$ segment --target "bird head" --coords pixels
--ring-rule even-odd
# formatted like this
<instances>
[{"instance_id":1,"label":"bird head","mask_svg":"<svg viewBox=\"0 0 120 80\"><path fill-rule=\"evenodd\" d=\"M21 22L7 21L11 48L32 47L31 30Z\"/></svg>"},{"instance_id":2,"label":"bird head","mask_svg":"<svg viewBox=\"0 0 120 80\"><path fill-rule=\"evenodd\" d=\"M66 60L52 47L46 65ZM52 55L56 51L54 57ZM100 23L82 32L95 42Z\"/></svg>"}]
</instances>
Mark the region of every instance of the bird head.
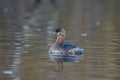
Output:
<instances>
[{"instance_id":1,"label":"bird head","mask_svg":"<svg viewBox=\"0 0 120 80\"><path fill-rule=\"evenodd\" d=\"M57 26L55 30L56 35L58 36L62 35L61 36L65 37L65 33L66 35L64 28L60 26Z\"/></svg>"}]
</instances>

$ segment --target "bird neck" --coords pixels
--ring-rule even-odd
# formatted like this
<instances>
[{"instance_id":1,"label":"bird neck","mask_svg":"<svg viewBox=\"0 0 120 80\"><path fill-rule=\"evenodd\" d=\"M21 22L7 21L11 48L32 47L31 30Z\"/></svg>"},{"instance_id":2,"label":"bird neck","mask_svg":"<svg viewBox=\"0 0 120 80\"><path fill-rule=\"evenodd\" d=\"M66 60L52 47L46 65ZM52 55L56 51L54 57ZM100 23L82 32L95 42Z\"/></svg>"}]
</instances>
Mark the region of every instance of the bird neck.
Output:
<instances>
[{"instance_id":1,"label":"bird neck","mask_svg":"<svg viewBox=\"0 0 120 80\"><path fill-rule=\"evenodd\" d=\"M64 39L65 38L61 35L59 36L58 36L56 41L55 44L57 45L61 45Z\"/></svg>"}]
</instances>

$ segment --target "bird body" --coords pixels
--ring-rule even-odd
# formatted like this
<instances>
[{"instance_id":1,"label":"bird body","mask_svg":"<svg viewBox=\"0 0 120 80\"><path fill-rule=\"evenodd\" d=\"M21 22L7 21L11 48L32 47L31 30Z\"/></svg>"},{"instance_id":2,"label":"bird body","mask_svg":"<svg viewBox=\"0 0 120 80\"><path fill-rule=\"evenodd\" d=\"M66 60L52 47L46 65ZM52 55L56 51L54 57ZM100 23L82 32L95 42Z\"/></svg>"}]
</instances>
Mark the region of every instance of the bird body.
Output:
<instances>
[{"instance_id":1,"label":"bird body","mask_svg":"<svg viewBox=\"0 0 120 80\"><path fill-rule=\"evenodd\" d=\"M82 55L83 53L83 49L82 49L74 44L75 43L67 42L62 42L62 44L58 46L59 45L54 44L52 45L49 51L49 54L53 55L51 54L56 55L61 55L74 56Z\"/></svg>"}]
</instances>

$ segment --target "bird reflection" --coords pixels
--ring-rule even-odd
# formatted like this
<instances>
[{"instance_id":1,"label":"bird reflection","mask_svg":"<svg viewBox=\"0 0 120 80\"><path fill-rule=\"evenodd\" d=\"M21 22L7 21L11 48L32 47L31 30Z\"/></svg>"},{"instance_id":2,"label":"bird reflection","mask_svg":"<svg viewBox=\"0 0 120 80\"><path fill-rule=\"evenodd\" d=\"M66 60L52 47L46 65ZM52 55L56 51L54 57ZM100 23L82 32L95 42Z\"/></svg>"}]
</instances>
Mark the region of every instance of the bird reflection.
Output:
<instances>
[{"instance_id":1,"label":"bird reflection","mask_svg":"<svg viewBox=\"0 0 120 80\"><path fill-rule=\"evenodd\" d=\"M55 64L55 72L59 72L63 70L63 62L60 61L56 61Z\"/></svg>"}]
</instances>

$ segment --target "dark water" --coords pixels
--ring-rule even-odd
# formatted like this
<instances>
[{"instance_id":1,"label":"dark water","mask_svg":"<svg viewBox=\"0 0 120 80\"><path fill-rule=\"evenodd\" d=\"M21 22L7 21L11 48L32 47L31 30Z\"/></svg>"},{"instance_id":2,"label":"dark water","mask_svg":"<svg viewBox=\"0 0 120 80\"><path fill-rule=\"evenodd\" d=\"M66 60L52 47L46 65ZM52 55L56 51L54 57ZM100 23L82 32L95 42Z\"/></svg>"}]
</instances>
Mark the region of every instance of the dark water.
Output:
<instances>
[{"instance_id":1,"label":"dark water","mask_svg":"<svg viewBox=\"0 0 120 80\"><path fill-rule=\"evenodd\" d=\"M120 80L120 26L119 28L120 24L119 22L120 18L120 11L119 0L85 0L74 0L68 1L70 0L64 2L61 13L60 15L59 9L52 8L54 7L47 3L37 7L39 8L33 13L31 19L27 20L23 27L19 29L9 30L9 28L1 28L0 31L0 80ZM53 25L57 23L57 21L60 17L62 21L61 23L64 27L66 31L67 35L66 36L66 41L70 41L75 43L79 45L83 48L85 53L80 62L76 63L70 63L72 62L64 63L64 68L63 70L59 72L55 72L54 63L50 61L48 53L48 50L51 44L55 42L55 38L53 35Z\"/></svg>"}]
</instances>

